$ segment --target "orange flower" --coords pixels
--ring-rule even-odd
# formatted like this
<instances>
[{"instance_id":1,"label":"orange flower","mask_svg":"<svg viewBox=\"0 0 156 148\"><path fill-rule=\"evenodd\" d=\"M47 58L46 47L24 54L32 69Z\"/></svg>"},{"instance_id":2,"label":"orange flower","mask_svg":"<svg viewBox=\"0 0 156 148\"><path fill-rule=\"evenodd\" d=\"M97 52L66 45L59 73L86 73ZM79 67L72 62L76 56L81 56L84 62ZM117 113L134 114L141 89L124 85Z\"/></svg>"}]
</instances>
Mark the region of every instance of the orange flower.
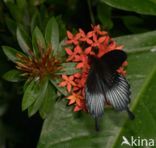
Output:
<instances>
[{"instance_id":1,"label":"orange flower","mask_svg":"<svg viewBox=\"0 0 156 148\"><path fill-rule=\"evenodd\" d=\"M120 67L117 71L118 73L124 76L126 76L126 70L125 72L124 67Z\"/></svg>"},{"instance_id":2,"label":"orange flower","mask_svg":"<svg viewBox=\"0 0 156 148\"><path fill-rule=\"evenodd\" d=\"M81 76L81 74L80 73L76 73L72 75L75 77L73 78L80 78Z\"/></svg>"},{"instance_id":3,"label":"orange flower","mask_svg":"<svg viewBox=\"0 0 156 148\"><path fill-rule=\"evenodd\" d=\"M81 110L86 111L87 111L85 103L85 102L84 98L83 100L80 100L80 105L75 104L77 105L74 107L74 112L77 112Z\"/></svg>"},{"instance_id":4,"label":"orange flower","mask_svg":"<svg viewBox=\"0 0 156 148\"><path fill-rule=\"evenodd\" d=\"M61 87L65 87L66 86L69 93L71 90L72 86L76 86L76 85L74 81L73 82L74 78L72 75L68 77L67 75L62 75L62 79L65 81L60 82L59 86Z\"/></svg>"},{"instance_id":5,"label":"orange flower","mask_svg":"<svg viewBox=\"0 0 156 148\"><path fill-rule=\"evenodd\" d=\"M85 69L88 68L89 64L88 66L88 57L85 55L79 55L81 56L77 56L77 61L78 59L81 60L77 65L76 68L80 69L81 68Z\"/></svg>"},{"instance_id":6,"label":"orange flower","mask_svg":"<svg viewBox=\"0 0 156 148\"><path fill-rule=\"evenodd\" d=\"M72 44L72 43L76 45L78 44L78 41L81 35L78 33L74 36L70 31L67 31L67 36L69 40L66 41L67 44Z\"/></svg>"},{"instance_id":7,"label":"orange flower","mask_svg":"<svg viewBox=\"0 0 156 148\"><path fill-rule=\"evenodd\" d=\"M96 26L92 26L93 30L87 33L86 33L81 29L79 29L79 32L74 35L71 32L67 31L68 40L67 41L68 44L72 44L71 49L67 48L65 48L67 55L68 55L67 60L76 63L76 68L80 69L82 71L79 73L73 74L68 77L66 75L62 75L62 78L64 81L60 83L60 86L65 87L66 85L68 92L71 92L67 98L69 101L69 105L75 104L74 111L75 112L76 112L80 110L86 111L87 110L85 104L85 93L84 89L89 71L90 67L89 58L88 60L88 55L93 55L98 58L100 58L106 53L112 50L120 50L124 47L122 46L118 46L115 41L111 39L105 31L101 31L101 29L99 25ZM117 70L117 72L125 76L126 72L124 68L127 64L125 61L122 66ZM72 93L71 91L72 88Z\"/></svg>"},{"instance_id":8,"label":"orange flower","mask_svg":"<svg viewBox=\"0 0 156 148\"><path fill-rule=\"evenodd\" d=\"M106 38L106 36L99 37L98 39L98 37L95 33L93 36L93 42L94 40L93 44L90 45L93 47L98 47L99 45L99 44L103 43Z\"/></svg>"},{"instance_id":9,"label":"orange flower","mask_svg":"<svg viewBox=\"0 0 156 148\"><path fill-rule=\"evenodd\" d=\"M78 85L74 86L73 90L76 91L82 89L80 90L84 90L83 89L85 85L88 74L89 73L83 72L81 75L81 77L77 79L75 79L75 83ZM84 91L80 91L82 92ZM88 70L87 69L87 71L88 71Z\"/></svg>"},{"instance_id":10,"label":"orange flower","mask_svg":"<svg viewBox=\"0 0 156 148\"><path fill-rule=\"evenodd\" d=\"M81 47L77 45L74 49L74 51L73 51L70 49L69 48L65 48L66 52L69 56L67 59L67 61L76 61L74 59L76 58L77 54L82 52L82 51Z\"/></svg>"},{"instance_id":11,"label":"orange flower","mask_svg":"<svg viewBox=\"0 0 156 148\"><path fill-rule=\"evenodd\" d=\"M86 36L85 32L81 29L79 29L79 31L81 35L80 41L84 41L88 43L88 44L92 44L94 42L90 39L93 35L93 33L92 32L88 32Z\"/></svg>"},{"instance_id":12,"label":"orange flower","mask_svg":"<svg viewBox=\"0 0 156 148\"><path fill-rule=\"evenodd\" d=\"M111 40L110 41L110 37L106 37L103 43L99 45L99 48L97 56L99 59L101 57L108 52L114 50L120 50L124 47L122 46L118 46L115 41ZM112 41L111 42L111 43L108 42Z\"/></svg>"},{"instance_id":13,"label":"orange flower","mask_svg":"<svg viewBox=\"0 0 156 148\"><path fill-rule=\"evenodd\" d=\"M100 25L94 26L92 24L93 32L98 34L101 35L106 35L109 34L105 31L101 31Z\"/></svg>"},{"instance_id":14,"label":"orange flower","mask_svg":"<svg viewBox=\"0 0 156 148\"><path fill-rule=\"evenodd\" d=\"M124 76L126 76L127 72L126 74L126 70L124 70L125 68L128 64L127 60L126 62L125 60L122 65L117 71L118 73Z\"/></svg>"},{"instance_id":15,"label":"orange flower","mask_svg":"<svg viewBox=\"0 0 156 148\"><path fill-rule=\"evenodd\" d=\"M80 110L86 110L84 97L80 95L80 92L76 93L71 93L73 94L66 98L69 99L69 103L68 104L70 105L75 103L74 112L76 112Z\"/></svg>"},{"instance_id":16,"label":"orange flower","mask_svg":"<svg viewBox=\"0 0 156 148\"><path fill-rule=\"evenodd\" d=\"M66 98L70 100L68 104L70 105L74 103L78 104L76 105L81 105L80 101L81 103L80 99L81 100L84 98L78 93L71 93L73 94L69 96Z\"/></svg>"}]
</instances>

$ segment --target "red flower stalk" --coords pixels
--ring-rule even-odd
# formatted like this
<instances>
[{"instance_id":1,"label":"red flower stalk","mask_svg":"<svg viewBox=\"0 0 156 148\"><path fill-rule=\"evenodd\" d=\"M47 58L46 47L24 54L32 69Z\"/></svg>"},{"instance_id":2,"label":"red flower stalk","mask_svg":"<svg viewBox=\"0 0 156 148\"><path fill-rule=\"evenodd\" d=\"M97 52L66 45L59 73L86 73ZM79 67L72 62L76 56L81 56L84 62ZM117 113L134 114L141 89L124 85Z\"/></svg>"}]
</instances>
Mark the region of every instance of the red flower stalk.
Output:
<instances>
[{"instance_id":1,"label":"red flower stalk","mask_svg":"<svg viewBox=\"0 0 156 148\"><path fill-rule=\"evenodd\" d=\"M57 76L54 74L59 70L61 69L60 63L51 53L52 49L50 48L48 48L46 52L41 54L40 53L41 57L39 59L34 56L33 51L29 57L19 54L16 55L18 59L18 61L16 63L16 68L22 71L24 76L33 77L31 78L39 77L41 80L44 76L49 75L52 77L53 77Z\"/></svg>"}]
</instances>

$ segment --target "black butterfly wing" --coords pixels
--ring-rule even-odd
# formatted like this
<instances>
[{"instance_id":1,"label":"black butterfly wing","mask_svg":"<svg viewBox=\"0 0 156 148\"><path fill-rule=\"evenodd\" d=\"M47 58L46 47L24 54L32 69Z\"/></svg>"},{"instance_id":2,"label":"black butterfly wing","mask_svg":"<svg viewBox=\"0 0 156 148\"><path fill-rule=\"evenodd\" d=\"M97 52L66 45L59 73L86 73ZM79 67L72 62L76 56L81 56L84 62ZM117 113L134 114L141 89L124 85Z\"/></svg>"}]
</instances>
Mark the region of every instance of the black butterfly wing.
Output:
<instances>
[{"instance_id":1,"label":"black butterfly wing","mask_svg":"<svg viewBox=\"0 0 156 148\"><path fill-rule=\"evenodd\" d=\"M120 50L113 50L105 54L101 57L101 60L108 65L110 69L114 72L121 66L124 61L126 61L127 57L127 55L124 51Z\"/></svg>"},{"instance_id":2,"label":"black butterfly wing","mask_svg":"<svg viewBox=\"0 0 156 148\"><path fill-rule=\"evenodd\" d=\"M115 109L120 111L125 110L129 113L131 113L128 108L128 105L130 101L130 87L127 81L123 76L119 75L116 71L122 64L126 59L127 57L126 53L120 50L114 50L112 51L107 53L100 59L96 59L95 57L91 57L91 67L86 83L85 91L86 103L88 110L91 114L93 117L97 117L102 116L102 115L104 111L104 102L106 101L110 102Z\"/></svg>"},{"instance_id":3,"label":"black butterfly wing","mask_svg":"<svg viewBox=\"0 0 156 148\"><path fill-rule=\"evenodd\" d=\"M121 50L114 50L107 53L102 57L102 61L108 65L108 66L111 70L113 75L112 78L112 82L111 86L107 84L103 83L105 89L104 91L106 98L107 101L111 103L114 108L119 111L126 110L128 109L128 105L130 102L130 86L127 81L126 78L121 75L119 75L116 71L122 64L127 58L127 56L125 52ZM109 86L111 87L108 87Z\"/></svg>"},{"instance_id":4,"label":"black butterfly wing","mask_svg":"<svg viewBox=\"0 0 156 148\"><path fill-rule=\"evenodd\" d=\"M101 117L103 115L104 111L104 107L105 97L103 92L102 83L101 79L97 71L98 71L96 63L95 63L91 66L86 83L85 92L86 105L88 109L88 110L92 116L96 118L97 117Z\"/></svg>"},{"instance_id":5,"label":"black butterfly wing","mask_svg":"<svg viewBox=\"0 0 156 148\"><path fill-rule=\"evenodd\" d=\"M107 87L104 83L103 85L105 85L105 92L104 92L106 96L106 100L117 110L120 111L127 110L128 106L128 105L130 102L130 84L129 86L128 82L125 77L121 76L123 75L116 74L115 78L113 80L113 85L111 87Z\"/></svg>"}]
</instances>

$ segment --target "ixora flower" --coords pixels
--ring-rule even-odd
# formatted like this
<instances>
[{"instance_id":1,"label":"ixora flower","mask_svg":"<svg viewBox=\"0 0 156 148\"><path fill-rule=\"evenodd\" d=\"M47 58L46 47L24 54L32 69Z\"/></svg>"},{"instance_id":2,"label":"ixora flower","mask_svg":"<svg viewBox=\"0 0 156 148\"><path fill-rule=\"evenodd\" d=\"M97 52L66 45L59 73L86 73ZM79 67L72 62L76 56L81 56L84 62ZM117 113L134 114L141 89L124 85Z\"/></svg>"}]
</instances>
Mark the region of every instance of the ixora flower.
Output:
<instances>
[{"instance_id":1,"label":"ixora flower","mask_svg":"<svg viewBox=\"0 0 156 148\"><path fill-rule=\"evenodd\" d=\"M64 48L67 54L67 60L76 64L76 68L80 70L80 72L76 74L66 75L62 75L62 80L59 84L60 87L66 87L69 95L65 97L69 100L69 105L75 105L74 110L75 112L80 110L87 111L95 118L96 124L96 128L98 131L98 118L102 116L104 111L104 104L109 104L113 106L116 110L121 111L126 110L130 118L130 119L134 119L134 115L130 111L128 107L130 100L130 87L125 77L126 73L124 69L127 65L127 60L126 62L127 57L126 53L122 50L123 46L119 45L109 36L107 32L101 30L100 26L98 25L96 26L92 26L92 30L86 33L81 29L75 34L70 33L72 32L67 31L67 35L68 39L66 42L69 46L68 48Z\"/></svg>"}]
</instances>

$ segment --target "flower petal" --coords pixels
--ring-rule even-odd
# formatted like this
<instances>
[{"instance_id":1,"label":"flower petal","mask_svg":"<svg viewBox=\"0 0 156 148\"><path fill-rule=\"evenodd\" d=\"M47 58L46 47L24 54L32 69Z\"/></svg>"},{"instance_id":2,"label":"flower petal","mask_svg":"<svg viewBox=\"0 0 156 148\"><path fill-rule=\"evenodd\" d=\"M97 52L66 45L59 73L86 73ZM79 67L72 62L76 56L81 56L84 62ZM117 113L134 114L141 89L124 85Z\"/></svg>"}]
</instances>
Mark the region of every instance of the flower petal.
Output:
<instances>
[{"instance_id":1,"label":"flower petal","mask_svg":"<svg viewBox=\"0 0 156 148\"><path fill-rule=\"evenodd\" d=\"M84 66L83 62L79 63L78 63L76 67L77 68L79 69L83 67Z\"/></svg>"},{"instance_id":2,"label":"flower petal","mask_svg":"<svg viewBox=\"0 0 156 148\"><path fill-rule=\"evenodd\" d=\"M91 53L92 47L90 46L86 48L85 51L85 52L87 55Z\"/></svg>"},{"instance_id":3,"label":"flower petal","mask_svg":"<svg viewBox=\"0 0 156 148\"><path fill-rule=\"evenodd\" d=\"M68 79L67 75L62 75L62 77L64 80L68 80Z\"/></svg>"},{"instance_id":4,"label":"flower petal","mask_svg":"<svg viewBox=\"0 0 156 148\"><path fill-rule=\"evenodd\" d=\"M105 42L104 41L106 38L106 36L102 36L104 37L100 37L98 40L99 43Z\"/></svg>"},{"instance_id":5,"label":"flower petal","mask_svg":"<svg viewBox=\"0 0 156 148\"><path fill-rule=\"evenodd\" d=\"M80 107L76 105L74 109L74 112L77 112L81 110L81 107Z\"/></svg>"},{"instance_id":6,"label":"flower petal","mask_svg":"<svg viewBox=\"0 0 156 148\"><path fill-rule=\"evenodd\" d=\"M73 34L69 31L67 31L67 36L70 40L71 39L73 38Z\"/></svg>"},{"instance_id":7,"label":"flower petal","mask_svg":"<svg viewBox=\"0 0 156 148\"><path fill-rule=\"evenodd\" d=\"M69 78L70 81L71 79L71 82L74 78L75 77L71 75Z\"/></svg>"},{"instance_id":8,"label":"flower petal","mask_svg":"<svg viewBox=\"0 0 156 148\"><path fill-rule=\"evenodd\" d=\"M75 73L74 76L76 78L80 78L81 74L79 73Z\"/></svg>"},{"instance_id":9,"label":"flower petal","mask_svg":"<svg viewBox=\"0 0 156 148\"><path fill-rule=\"evenodd\" d=\"M74 104L75 102L75 100L71 99L68 103L68 105Z\"/></svg>"},{"instance_id":10,"label":"flower petal","mask_svg":"<svg viewBox=\"0 0 156 148\"><path fill-rule=\"evenodd\" d=\"M71 84L69 82L67 85L67 91L70 92L71 92Z\"/></svg>"},{"instance_id":11,"label":"flower petal","mask_svg":"<svg viewBox=\"0 0 156 148\"><path fill-rule=\"evenodd\" d=\"M74 53L70 50L72 49L66 48L65 49L65 50L68 55L72 55Z\"/></svg>"},{"instance_id":12,"label":"flower petal","mask_svg":"<svg viewBox=\"0 0 156 148\"><path fill-rule=\"evenodd\" d=\"M75 54L78 53L82 53L83 50L82 49L78 44L74 49Z\"/></svg>"},{"instance_id":13,"label":"flower petal","mask_svg":"<svg viewBox=\"0 0 156 148\"><path fill-rule=\"evenodd\" d=\"M84 31L80 28L79 30L81 37L85 37L86 36Z\"/></svg>"},{"instance_id":14,"label":"flower petal","mask_svg":"<svg viewBox=\"0 0 156 148\"><path fill-rule=\"evenodd\" d=\"M66 86L67 85L66 81L62 81L64 82L59 83L59 86L62 87Z\"/></svg>"}]
</instances>

